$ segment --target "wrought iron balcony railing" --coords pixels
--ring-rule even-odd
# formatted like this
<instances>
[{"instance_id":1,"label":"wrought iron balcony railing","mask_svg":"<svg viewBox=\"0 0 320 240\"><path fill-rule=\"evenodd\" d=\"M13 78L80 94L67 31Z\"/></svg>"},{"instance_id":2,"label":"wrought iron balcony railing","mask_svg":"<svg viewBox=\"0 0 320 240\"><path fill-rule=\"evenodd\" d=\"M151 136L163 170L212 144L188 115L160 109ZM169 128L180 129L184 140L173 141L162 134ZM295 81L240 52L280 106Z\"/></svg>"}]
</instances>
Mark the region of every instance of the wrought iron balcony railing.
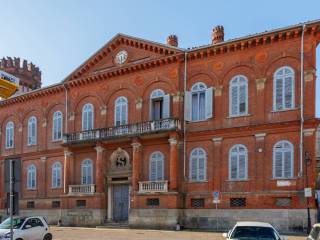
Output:
<instances>
[{"instance_id":1,"label":"wrought iron balcony railing","mask_svg":"<svg viewBox=\"0 0 320 240\"><path fill-rule=\"evenodd\" d=\"M81 185L69 185L69 190L68 194L71 195L91 195L95 193L95 185L93 184L83 184Z\"/></svg>"},{"instance_id":2,"label":"wrought iron balcony railing","mask_svg":"<svg viewBox=\"0 0 320 240\"><path fill-rule=\"evenodd\" d=\"M67 134L64 134L63 139L63 143L67 144L92 141L105 140L116 138L134 136L149 134L168 131L173 130L180 130L180 121L177 119L162 119L162 120L143 122L125 125L122 125L108 128L96 129L71 133Z\"/></svg>"},{"instance_id":3,"label":"wrought iron balcony railing","mask_svg":"<svg viewBox=\"0 0 320 240\"><path fill-rule=\"evenodd\" d=\"M164 192L168 192L168 181L164 180L160 181L145 181L139 182L139 193L151 193Z\"/></svg>"}]
</instances>

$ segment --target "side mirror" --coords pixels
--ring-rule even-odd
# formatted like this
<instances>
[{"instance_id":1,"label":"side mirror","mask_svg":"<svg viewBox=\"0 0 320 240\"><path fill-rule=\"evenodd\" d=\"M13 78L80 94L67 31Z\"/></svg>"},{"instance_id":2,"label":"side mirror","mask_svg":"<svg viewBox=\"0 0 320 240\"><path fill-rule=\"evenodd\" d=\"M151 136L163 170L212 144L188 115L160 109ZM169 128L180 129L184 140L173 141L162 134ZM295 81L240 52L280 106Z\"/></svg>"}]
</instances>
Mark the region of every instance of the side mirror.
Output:
<instances>
[{"instance_id":1,"label":"side mirror","mask_svg":"<svg viewBox=\"0 0 320 240\"><path fill-rule=\"evenodd\" d=\"M28 224L29 225L25 225L24 228L24 229L28 229L32 227L32 226Z\"/></svg>"},{"instance_id":2,"label":"side mirror","mask_svg":"<svg viewBox=\"0 0 320 240\"><path fill-rule=\"evenodd\" d=\"M227 238L228 237L228 233L224 233L221 235L225 238Z\"/></svg>"}]
</instances>

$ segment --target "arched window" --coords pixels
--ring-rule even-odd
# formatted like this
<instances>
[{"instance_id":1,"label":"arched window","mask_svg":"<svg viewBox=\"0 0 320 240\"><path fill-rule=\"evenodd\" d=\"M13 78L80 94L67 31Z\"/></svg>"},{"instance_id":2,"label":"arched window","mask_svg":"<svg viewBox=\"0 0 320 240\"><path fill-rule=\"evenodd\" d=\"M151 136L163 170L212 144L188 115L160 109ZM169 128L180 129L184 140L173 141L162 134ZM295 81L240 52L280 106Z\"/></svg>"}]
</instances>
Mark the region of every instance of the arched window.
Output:
<instances>
[{"instance_id":1,"label":"arched window","mask_svg":"<svg viewBox=\"0 0 320 240\"><path fill-rule=\"evenodd\" d=\"M164 157L162 153L158 151L154 152L150 155L149 176L150 181L164 180Z\"/></svg>"},{"instance_id":2,"label":"arched window","mask_svg":"<svg viewBox=\"0 0 320 240\"><path fill-rule=\"evenodd\" d=\"M190 170L189 176L191 181L205 181L206 179L206 153L204 149L200 148L196 148L192 150L190 154L190 160L189 164Z\"/></svg>"},{"instance_id":3,"label":"arched window","mask_svg":"<svg viewBox=\"0 0 320 240\"><path fill-rule=\"evenodd\" d=\"M52 166L52 188L60 188L62 185L62 166L60 162L55 162Z\"/></svg>"},{"instance_id":4,"label":"arched window","mask_svg":"<svg viewBox=\"0 0 320 240\"><path fill-rule=\"evenodd\" d=\"M93 184L93 165L91 160L87 159L88 160L84 160L81 165L81 184Z\"/></svg>"},{"instance_id":5,"label":"arched window","mask_svg":"<svg viewBox=\"0 0 320 240\"><path fill-rule=\"evenodd\" d=\"M242 75L238 75L234 77L233 77L231 81L230 80L229 93L229 112L230 116L237 116L246 115L248 112L248 81L246 77Z\"/></svg>"},{"instance_id":6,"label":"arched window","mask_svg":"<svg viewBox=\"0 0 320 240\"><path fill-rule=\"evenodd\" d=\"M294 149L292 143L291 143L287 141L281 141L277 143L276 143L273 148L273 177L276 178L292 178L294 173L293 171L294 163Z\"/></svg>"},{"instance_id":7,"label":"arched window","mask_svg":"<svg viewBox=\"0 0 320 240\"><path fill-rule=\"evenodd\" d=\"M159 89L153 90L150 96L150 120L158 120L168 118L170 117L170 96L169 94L165 94L163 90Z\"/></svg>"},{"instance_id":8,"label":"arched window","mask_svg":"<svg viewBox=\"0 0 320 240\"><path fill-rule=\"evenodd\" d=\"M229 155L229 179L232 180L240 180L247 179L247 175L248 170L247 167L248 155L247 148L243 145L238 144L238 145L233 146L230 150Z\"/></svg>"},{"instance_id":9,"label":"arched window","mask_svg":"<svg viewBox=\"0 0 320 240\"><path fill-rule=\"evenodd\" d=\"M277 70L274 74L273 91L274 98L273 100L274 104L273 105L274 111L285 110L291 109L294 108L295 91L294 86L295 88L295 74L293 69L289 67L285 66L287 67L282 67Z\"/></svg>"},{"instance_id":10,"label":"arched window","mask_svg":"<svg viewBox=\"0 0 320 240\"><path fill-rule=\"evenodd\" d=\"M128 123L128 103L127 98L122 96L123 97L118 97L115 102L115 125L117 126L124 125Z\"/></svg>"},{"instance_id":11,"label":"arched window","mask_svg":"<svg viewBox=\"0 0 320 240\"><path fill-rule=\"evenodd\" d=\"M84 105L82 109L82 130L84 131L88 130L92 130L94 127L94 108L92 104L88 103Z\"/></svg>"},{"instance_id":12,"label":"arched window","mask_svg":"<svg viewBox=\"0 0 320 240\"><path fill-rule=\"evenodd\" d=\"M31 164L33 165L30 165L27 169L27 189L32 190L36 189L36 169L35 165Z\"/></svg>"},{"instance_id":13,"label":"arched window","mask_svg":"<svg viewBox=\"0 0 320 240\"><path fill-rule=\"evenodd\" d=\"M63 124L62 123L63 119L62 114L60 111L55 111L53 115L53 120L52 137L53 141L57 141L62 139L62 128Z\"/></svg>"},{"instance_id":14,"label":"arched window","mask_svg":"<svg viewBox=\"0 0 320 240\"><path fill-rule=\"evenodd\" d=\"M11 121L7 123L6 126L5 146L7 149L15 147L14 146L14 123Z\"/></svg>"},{"instance_id":15,"label":"arched window","mask_svg":"<svg viewBox=\"0 0 320 240\"><path fill-rule=\"evenodd\" d=\"M29 118L28 123L28 145L35 145L37 142L37 121L36 117L33 116Z\"/></svg>"},{"instance_id":16,"label":"arched window","mask_svg":"<svg viewBox=\"0 0 320 240\"><path fill-rule=\"evenodd\" d=\"M191 89L192 99L192 121L204 120L205 118L205 108L206 110L205 102L205 98L207 86L203 83L199 82L199 83L194 84Z\"/></svg>"}]
</instances>

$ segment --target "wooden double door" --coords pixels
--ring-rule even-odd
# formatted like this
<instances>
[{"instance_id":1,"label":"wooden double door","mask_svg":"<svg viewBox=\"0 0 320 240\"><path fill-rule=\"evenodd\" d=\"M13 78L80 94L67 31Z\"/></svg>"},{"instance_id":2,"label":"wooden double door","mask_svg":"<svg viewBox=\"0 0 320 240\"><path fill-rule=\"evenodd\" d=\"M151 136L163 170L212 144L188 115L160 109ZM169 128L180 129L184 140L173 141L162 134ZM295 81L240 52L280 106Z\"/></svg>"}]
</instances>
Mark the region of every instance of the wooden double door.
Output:
<instances>
[{"instance_id":1,"label":"wooden double door","mask_svg":"<svg viewBox=\"0 0 320 240\"><path fill-rule=\"evenodd\" d=\"M117 184L113 185L113 221L119 222L128 220L129 206L129 185L127 184Z\"/></svg>"}]
</instances>

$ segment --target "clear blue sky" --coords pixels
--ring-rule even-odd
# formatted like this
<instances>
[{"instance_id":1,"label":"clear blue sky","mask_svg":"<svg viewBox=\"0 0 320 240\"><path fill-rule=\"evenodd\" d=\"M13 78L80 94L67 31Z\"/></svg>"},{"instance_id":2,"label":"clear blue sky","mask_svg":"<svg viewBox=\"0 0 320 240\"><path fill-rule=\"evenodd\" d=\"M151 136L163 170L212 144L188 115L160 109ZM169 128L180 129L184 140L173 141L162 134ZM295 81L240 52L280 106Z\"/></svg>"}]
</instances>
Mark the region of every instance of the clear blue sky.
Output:
<instances>
[{"instance_id":1,"label":"clear blue sky","mask_svg":"<svg viewBox=\"0 0 320 240\"><path fill-rule=\"evenodd\" d=\"M225 39L233 38L299 23L320 18L320 0L262 0L258 1L248 0L227 0L223 1L209 0L205 1L169 0L61 0L46 1L41 0L0 0L1 18L0 28L1 32L0 45L0 56L18 56L30 60L41 68L44 86L59 82L117 33L119 32L159 42L164 42L167 36L173 33L179 36L179 46L186 48L210 43L210 36L212 27L219 24L224 25L225 29ZM318 93L317 103L317 112L320 117L320 97ZM320 60L318 60L317 69L317 75L320 76ZM318 59L320 59L320 51L318 46ZM320 88L318 83L318 92L320 93Z\"/></svg>"}]
</instances>

